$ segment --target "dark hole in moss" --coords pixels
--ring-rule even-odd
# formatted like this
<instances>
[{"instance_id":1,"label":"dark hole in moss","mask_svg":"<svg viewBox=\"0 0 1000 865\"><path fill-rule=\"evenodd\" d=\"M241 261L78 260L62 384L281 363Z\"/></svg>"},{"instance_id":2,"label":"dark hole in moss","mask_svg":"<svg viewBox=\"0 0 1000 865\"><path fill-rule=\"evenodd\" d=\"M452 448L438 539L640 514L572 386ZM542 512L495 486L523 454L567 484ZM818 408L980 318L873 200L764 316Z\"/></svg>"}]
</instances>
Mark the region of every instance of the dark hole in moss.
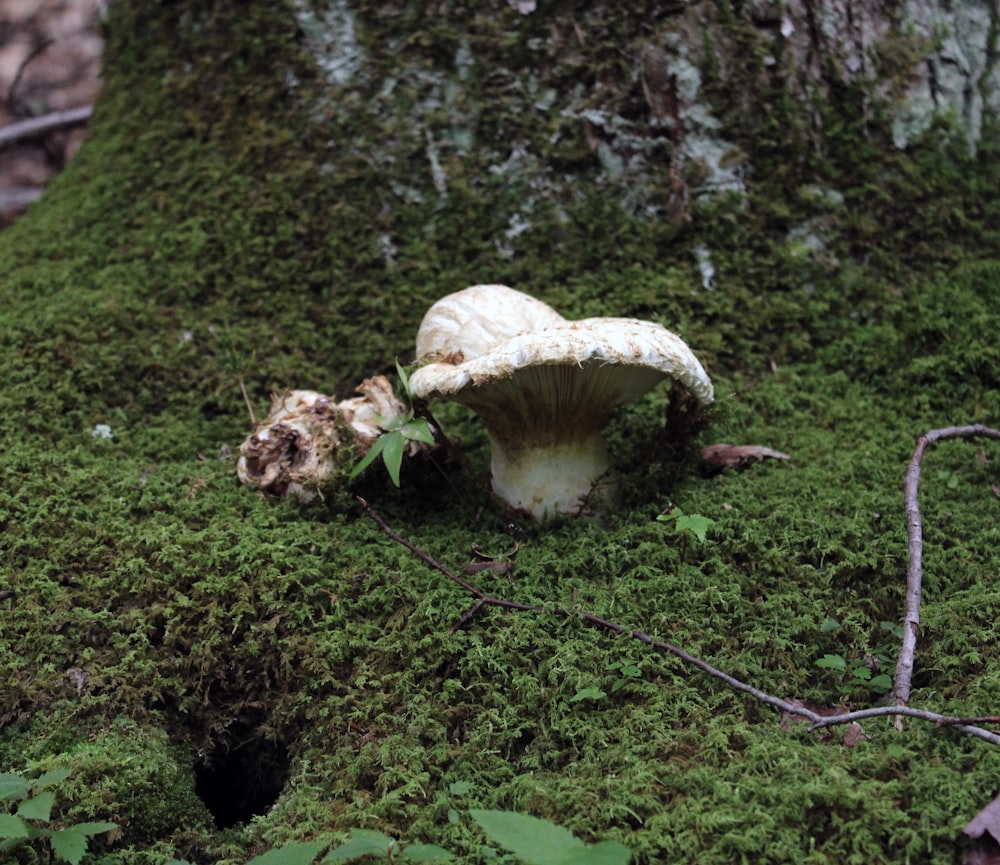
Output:
<instances>
[{"instance_id":1,"label":"dark hole in moss","mask_svg":"<svg viewBox=\"0 0 1000 865\"><path fill-rule=\"evenodd\" d=\"M276 801L288 778L289 761L287 749L283 744L267 740L251 728L239 730L229 729L225 742L217 742L210 755L196 766L196 792L211 814L218 829L226 828L249 821L253 816L265 814Z\"/></svg>"}]
</instances>

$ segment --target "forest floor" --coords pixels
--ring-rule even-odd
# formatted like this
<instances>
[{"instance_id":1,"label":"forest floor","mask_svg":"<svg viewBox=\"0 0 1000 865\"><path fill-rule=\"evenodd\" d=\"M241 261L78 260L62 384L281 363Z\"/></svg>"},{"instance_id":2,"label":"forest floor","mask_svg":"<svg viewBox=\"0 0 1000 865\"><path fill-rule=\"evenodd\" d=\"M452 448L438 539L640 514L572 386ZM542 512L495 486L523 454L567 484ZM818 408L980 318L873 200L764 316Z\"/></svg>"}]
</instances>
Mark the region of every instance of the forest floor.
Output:
<instances>
[{"instance_id":1,"label":"forest floor","mask_svg":"<svg viewBox=\"0 0 1000 865\"><path fill-rule=\"evenodd\" d=\"M99 66L103 43L98 26L99 0L0 0L0 132L13 129L15 124L59 112L93 105L100 91ZM0 228L4 227L24 212L41 193L49 179L61 170L78 150L86 134L86 125L77 123L55 129L44 134L21 137L0 146Z\"/></svg>"}]
</instances>

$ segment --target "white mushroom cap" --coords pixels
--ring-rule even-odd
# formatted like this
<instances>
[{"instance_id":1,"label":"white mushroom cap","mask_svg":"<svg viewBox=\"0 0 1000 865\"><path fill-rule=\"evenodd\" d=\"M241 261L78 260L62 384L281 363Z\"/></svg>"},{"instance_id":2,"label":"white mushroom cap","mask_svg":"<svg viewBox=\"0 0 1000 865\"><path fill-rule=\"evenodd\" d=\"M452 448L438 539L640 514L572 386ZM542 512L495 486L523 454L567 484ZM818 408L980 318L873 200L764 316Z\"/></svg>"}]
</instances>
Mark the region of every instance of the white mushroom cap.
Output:
<instances>
[{"instance_id":1,"label":"white mushroom cap","mask_svg":"<svg viewBox=\"0 0 1000 865\"><path fill-rule=\"evenodd\" d=\"M493 447L493 489L508 502L540 518L555 512L578 512L597 484L604 496L611 494L610 463L599 435L612 409L639 397L668 377L686 386L704 406L713 400L712 384L696 357L680 338L657 323L623 318L594 318L569 322L542 302L504 286L474 286L439 300L426 314L417 336L418 362L432 361L410 375L411 391L420 398L445 397L469 406L485 421Z\"/></svg>"},{"instance_id":2,"label":"white mushroom cap","mask_svg":"<svg viewBox=\"0 0 1000 865\"><path fill-rule=\"evenodd\" d=\"M415 342L419 362L441 361L459 363L478 357L504 341L519 334L564 324L566 320L550 306L530 296L501 285L477 285L452 294L434 304L425 316Z\"/></svg>"}]
</instances>

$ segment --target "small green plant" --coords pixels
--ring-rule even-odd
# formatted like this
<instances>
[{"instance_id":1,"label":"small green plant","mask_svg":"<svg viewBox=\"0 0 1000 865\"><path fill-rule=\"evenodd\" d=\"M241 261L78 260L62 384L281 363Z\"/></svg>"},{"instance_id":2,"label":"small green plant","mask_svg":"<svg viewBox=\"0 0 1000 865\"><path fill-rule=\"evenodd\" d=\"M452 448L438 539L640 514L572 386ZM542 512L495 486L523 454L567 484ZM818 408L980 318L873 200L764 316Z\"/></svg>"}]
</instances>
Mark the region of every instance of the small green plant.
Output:
<instances>
[{"instance_id":1,"label":"small green plant","mask_svg":"<svg viewBox=\"0 0 1000 865\"><path fill-rule=\"evenodd\" d=\"M380 455L394 485L400 488L400 473L407 442L412 441L433 445L435 439L430 423L426 418L417 417L410 396L408 371L396 361L396 367L405 397L408 403L407 410L396 417L379 423L383 432L352 470L349 479L353 480L370 465Z\"/></svg>"},{"instance_id":2,"label":"small green plant","mask_svg":"<svg viewBox=\"0 0 1000 865\"><path fill-rule=\"evenodd\" d=\"M817 667L841 672L842 690L848 692L857 687L866 687L879 694L888 693L892 688L899 642L902 638L902 626L884 620L879 626L881 631L887 635L887 640L863 655L849 660L841 654L826 653L814 663ZM820 627L821 633L832 633L840 627L839 622L831 618L824 621ZM895 642L889 641L890 636Z\"/></svg>"},{"instance_id":3,"label":"small green plant","mask_svg":"<svg viewBox=\"0 0 1000 865\"><path fill-rule=\"evenodd\" d=\"M686 558L689 536L694 535L700 543L706 540L709 529L715 524L715 520L699 514L686 514L678 506L672 505L662 513L657 516L657 522L673 522L675 530L681 535L681 546L680 553L682 561Z\"/></svg>"},{"instance_id":4,"label":"small green plant","mask_svg":"<svg viewBox=\"0 0 1000 865\"><path fill-rule=\"evenodd\" d=\"M26 843L37 850L41 862L62 861L78 865L86 854L89 839L94 836L115 829L117 824L109 822L88 822L57 828L50 825L52 811L55 801L54 787L71 775L68 770L53 770L31 780L14 773L0 773L0 799L9 809L16 803L13 813L0 813L0 853ZM37 842L46 840L49 844L37 846Z\"/></svg>"},{"instance_id":5,"label":"small green plant","mask_svg":"<svg viewBox=\"0 0 1000 865\"><path fill-rule=\"evenodd\" d=\"M716 521L700 514L685 514L678 506L672 506L670 509L658 515L656 519L661 522L667 522L674 521L675 529L680 533L691 533L701 542L705 542L709 528L714 525Z\"/></svg>"},{"instance_id":6,"label":"small green plant","mask_svg":"<svg viewBox=\"0 0 1000 865\"><path fill-rule=\"evenodd\" d=\"M605 841L589 846L566 829L543 819L507 811L491 810L469 810L469 815L494 845L510 853L503 854L492 846L483 846L483 857L494 861L527 865L628 865L632 855L630 849L615 841ZM456 857L448 851L432 844L404 844L379 831L353 829L345 842L329 850L319 863L333 863L352 862L363 859L383 859L389 862L450 862ZM290 842L253 858L245 865L312 865L327 846L328 841ZM469 792L476 786L466 782L457 782L448 789L459 795ZM174 859L163 865L192 865L187 861ZM449 823L458 822L457 812L449 811Z\"/></svg>"},{"instance_id":7,"label":"small green plant","mask_svg":"<svg viewBox=\"0 0 1000 865\"><path fill-rule=\"evenodd\" d=\"M644 660L635 661L628 657L611 662L605 667L605 671L618 674L611 684L611 693L616 693L627 685L641 679ZM590 686L580 690L570 698L569 702L579 702L586 699L592 699L597 700L605 698L607 694L604 690L596 686Z\"/></svg>"},{"instance_id":8,"label":"small green plant","mask_svg":"<svg viewBox=\"0 0 1000 865\"><path fill-rule=\"evenodd\" d=\"M941 470L937 472L938 480L943 481L948 489L954 490L958 488L961 479L959 474L956 472L948 470Z\"/></svg>"},{"instance_id":9,"label":"small green plant","mask_svg":"<svg viewBox=\"0 0 1000 865\"><path fill-rule=\"evenodd\" d=\"M628 658L607 664L605 670L618 673L617 677L612 684L611 689L612 693L617 692L626 685L631 683L641 678L643 661L633 661Z\"/></svg>"}]
</instances>

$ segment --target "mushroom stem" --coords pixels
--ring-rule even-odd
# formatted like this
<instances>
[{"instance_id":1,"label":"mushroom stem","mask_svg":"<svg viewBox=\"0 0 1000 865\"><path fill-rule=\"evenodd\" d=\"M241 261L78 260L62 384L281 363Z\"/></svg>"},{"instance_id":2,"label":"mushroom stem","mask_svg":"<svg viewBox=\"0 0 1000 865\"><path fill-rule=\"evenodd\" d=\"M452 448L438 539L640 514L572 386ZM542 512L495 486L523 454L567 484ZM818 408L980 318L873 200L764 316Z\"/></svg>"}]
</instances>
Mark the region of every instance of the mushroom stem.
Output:
<instances>
[{"instance_id":1,"label":"mushroom stem","mask_svg":"<svg viewBox=\"0 0 1000 865\"><path fill-rule=\"evenodd\" d=\"M612 503L617 491L617 476L612 468L610 458L601 437L599 433L586 438L536 444L522 443L513 451L505 447L496 437L491 435L491 454L492 487L495 493L513 507L529 512L535 519L542 520L560 514L591 514L603 510L602 505Z\"/></svg>"}]
</instances>

